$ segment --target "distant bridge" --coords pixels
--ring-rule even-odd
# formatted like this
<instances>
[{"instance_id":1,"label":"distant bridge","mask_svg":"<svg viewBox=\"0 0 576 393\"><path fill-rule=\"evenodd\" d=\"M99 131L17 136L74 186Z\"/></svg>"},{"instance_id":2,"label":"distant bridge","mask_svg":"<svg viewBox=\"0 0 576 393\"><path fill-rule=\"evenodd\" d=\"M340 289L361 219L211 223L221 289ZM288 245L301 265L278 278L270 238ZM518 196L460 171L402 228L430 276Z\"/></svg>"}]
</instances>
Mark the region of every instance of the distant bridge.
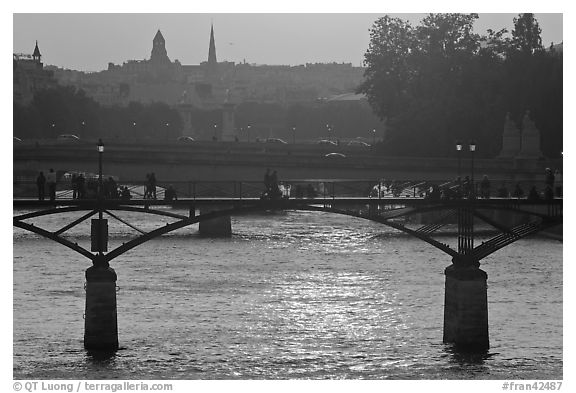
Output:
<instances>
[{"instance_id":1,"label":"distant bridge","mask_svg":"<svg viewBox=\"0 0 576 393\"><path fill-rule=\"evenodd\" d=\"M143 179L146 173L155 172L158 179L169 179L173 181L224 179L260 180L266 167L278 170L281 177L299 179L308 178L388 179L435 180L455 178L458 159L455 149L453 157L398 157L384 156L374 147L307 144L282 144L247 142L221 142L197 141L190 143L157 140L137 141L107 140L105 157L106 163L106 173L124 179ZM70 143L43 140L39 141L24 141L13 145L13 165L14 175L37 175L38 171L52 169L56 171L69 172L75 171L96 172L96 141L79 141ZM525 179L534 180L543 179L545 167L561 168L561 160L486 158L476 156L475 161L476 172L479 176L486 174L492 179L512 180ZM331 158L324 155L334 152L343 153L346 158ZM462 165L467 166L470 158L469 154L462 154Z\"/></svg>"}]
</instances>

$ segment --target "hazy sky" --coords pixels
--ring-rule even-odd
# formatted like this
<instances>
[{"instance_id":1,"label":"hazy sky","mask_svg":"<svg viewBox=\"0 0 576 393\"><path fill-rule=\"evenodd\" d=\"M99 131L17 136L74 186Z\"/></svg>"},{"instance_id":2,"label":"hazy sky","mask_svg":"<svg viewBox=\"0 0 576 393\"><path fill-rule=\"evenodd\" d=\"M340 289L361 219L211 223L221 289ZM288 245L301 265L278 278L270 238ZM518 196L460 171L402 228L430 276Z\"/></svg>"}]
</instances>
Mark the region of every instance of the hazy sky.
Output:
<instances>
[{"instance_id":1,"label":"hazy sky","mask_svg":"<svg viewBox=\"0 0 576 393\"><path fill-rule=\"evenodd\" d=\"M149 59L154 35L159 28L166 41L166 49L171 60L177 59L183 64L198 64L207 59L211 21L214 25L218 61L228 61L264 64L303 64L309 62L345 62L360 65L369 42L369 30L373 22L384 13L334 13L330 14L314 13L192 13L170 14L151 13L147 14L111 13L47 13L41 14L15 13L13 17L13 53L32 53L37 39L45 63L71 69L94 71L106 69L108 62L119 64L132 59ZM543 45L549 46L551 42L559 43L563 40L562 14L536 13L536 17L542 30ZM497 29L504 28L512 29L513 19L519 13L481 13L475 25L475 32L484 33L487 28ZM416 26L425 14L389 14L410 20Z\"/></svg>"}]
</instances>

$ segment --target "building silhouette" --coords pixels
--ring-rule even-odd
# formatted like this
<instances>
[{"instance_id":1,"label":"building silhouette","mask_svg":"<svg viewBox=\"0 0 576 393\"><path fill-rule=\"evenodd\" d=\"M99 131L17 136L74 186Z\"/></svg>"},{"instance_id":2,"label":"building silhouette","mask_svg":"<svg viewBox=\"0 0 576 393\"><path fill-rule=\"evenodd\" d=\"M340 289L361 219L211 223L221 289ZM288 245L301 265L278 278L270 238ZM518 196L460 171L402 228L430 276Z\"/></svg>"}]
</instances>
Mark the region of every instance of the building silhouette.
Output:
<instances>
[{"instance_id":1,"label":"building silhouette","mask_svg":"<svg viewBox=\"0 0 576 393\"><path fill-rule=\"evenodd\" d=\"M13 54L13 99L15 103L25 105L31 102L35 93L40 90L55 87L57 82L52 71L45 69L41 59L42 56L39 49L37 40L32 54Z\"/></svg>"},{"instance_id":2,"label":"building silhouette","mask_svg":"<svg viewBox=\"0 0 576 393\"><path fill-rule=\"evenodd\" d=\"M30 102L34 90L31 86L48 86L48 77L53 75L52 82L81 89L89 96L103 106L127 106L131 101L146 104L162 102L177 110L181 115L183 126L182 134L204 138L207 134L206 127L193 124L196 114L200 111L221 111L231 115L231 108L238 108L241 104L272 105L275 109L256 111L250 120L243 119L235 125L229 117L227 131L223 133L220 127L221 138L225 133L228 139L237 137L241 140L239 128L246 127L248 122L252 122L252 134L263 137L280 135L287 129L285 107L294 104L316 107L331 102L331 98L354 92L363 80L364 69L348 63L310 63L295 66L285 65L259 65L240 62L218 61L214 26L211 24L206 61L196 64L182 64L176 59L172 60L166 48L166 39L159 29L152 38L152 47L148 59L128 60L120 64L108 63L107 69L97 72L85 72L49 66L42 67L39 49L30 57L34 72L27 72L25 77L15 75L15 101ZM363 99L345 105L360 105L368 107L367 101ZM24 70L24 63L18 67Z\"/></svg>"},{"instance_id":3,"label":"building silhouette","mask_svg":"<svg viewBox=\"0 0 576 393\"><path fill-rule=\"evenodd\" d=\"M131 101L146 102L161 101L171 105L186 103L201 108L216 108L223 104L227 96L233 102L260 102L275 103L308 102L354 91L362 81L364 69L350 64L308 64L296 66L278 65L258 65L217 60L217 54L214 25L210 29L207 61L194 65L183 65L177 60L171 60L166 49L166 40L159 29L153 37L150 58L142 60L129 60L119 65L109 62L107 70L91 73L51 67L59 83L84 89L88 95L104 105L126 105Z\"/></svg>"}]
</instances>

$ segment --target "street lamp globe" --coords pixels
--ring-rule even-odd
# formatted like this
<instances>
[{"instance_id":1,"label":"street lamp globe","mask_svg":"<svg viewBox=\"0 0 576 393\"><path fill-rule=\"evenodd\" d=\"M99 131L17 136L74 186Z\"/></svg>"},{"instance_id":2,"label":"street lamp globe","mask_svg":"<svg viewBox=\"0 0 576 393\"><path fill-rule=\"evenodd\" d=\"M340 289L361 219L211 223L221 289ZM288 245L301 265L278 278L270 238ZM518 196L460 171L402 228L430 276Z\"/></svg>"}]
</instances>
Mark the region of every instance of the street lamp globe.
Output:
<instances>
[{"instance_id":1,"label":"street lamp globe","mask_svg":"<svg viewBox=\"0 0 576 393\"><path fill-rule=\"evenodd\" d=\"M459 141L457 141L456 144L456 149L457 151L461 151L463 147L462 143Z\"/></svg>"},{"instance_id":2,"label":"street lamp globe","mask_svg":"<svg viewBox=\"0 0 576 393\"><path fill-rule=\"evenodd\" d=\"M99 139L98 144L97 146L98 150L99 153L103 153L104 151L104 145L101 139Z\"/></svg>"},{"instance_id":3,"label":"street lamp globe","mask_svg":"<svg viewBox=\"0 0 576 393\"><path fill-rule=\"evenodd\" d=\"M476 150L476 145L475 141L471 141L469 147L470 151L473 152Z\"/></svg>"}]
</instances>

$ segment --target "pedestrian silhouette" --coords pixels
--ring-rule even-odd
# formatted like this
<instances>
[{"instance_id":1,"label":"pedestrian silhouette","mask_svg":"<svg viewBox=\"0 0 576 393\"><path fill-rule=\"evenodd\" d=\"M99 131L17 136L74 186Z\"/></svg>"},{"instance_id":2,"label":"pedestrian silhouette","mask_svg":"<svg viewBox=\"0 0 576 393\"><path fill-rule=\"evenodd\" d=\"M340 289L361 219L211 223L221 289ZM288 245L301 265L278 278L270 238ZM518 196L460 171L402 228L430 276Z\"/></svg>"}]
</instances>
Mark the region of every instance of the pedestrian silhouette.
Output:
<instances>
[{"instance_id":1,"label":"pedestrian silhouette","mask_svg":"<svg viewBox=\"0 0 576 393\"><path fill-rule=\"evenodd\" d=\"M555 176L551 169L550 168L546 168L545 173L545 184L546 184L544 192L545 198L546 200L550 200L553 199L554 195L554 190Z\"/></svg>"},{"instance_id":2,"label":"pedestrian silhouette","mask_svg":"<svg viewBox=\"0 0 576 393\"><path fill-rule=\"evenodd\" d=\"M532 186L529 192L527 199L531 201L536 201L541 199L539 194L535 186Z\"/></svg>"},{"instance_id":3,"label":"pedestrian silhouette","mask_svg":"<svg viewBox=\"0 0 576 393\"><path fill-rule=\"evenodd\" d=\"M78 193L77 195L79 199L81 199L85 198L85 192L86 194L85 185L85 179L82 173L81 172L77 178L77 185Z\"/></svg>"},{"instance_id":4,"label":"pedestrian silhouette","mask_svg":"<svg viewBox=\"0 0 576 393\"><path fill-rule=\"evenodd\" d=\"M264 192L268 195L270 194L271 188L271 177L270 170L268 167L264 176L264 183L266 191Z\"/></svg>"},{"instance_id":5,"label":"pedestrian silhouette","mask_svg":"<svg viewBox=\"0 0 576 393\"><path fill-rule=\"evenodd\" d=\"M559 169L556 169L554 173L556 187L555 188L555 194L558 198L562 197L562 175Z\"/></svg>"},{"instance_id":6,"label":"pedestrian silhouette","mask_svg":"<svg viewBox=\"0 0 576 393\"><path fill-rule=\"evenodd\" d=\"M490 198L490 182L487 175L484 175L482 180L480 184L480 191L481 197L486 199Z\"/></svg>"},{"instance_id":7,"label":"pedestrian silhouette","mask_svg":"<svg viewBox=\"0 0 576 393\"><path fill-rule=\"evenodd\" d=\"M155 174L153 171L150 175L150 183L151 197L154 199L156 199L156 179Z\"/></svg>"},{"instance_id":8,"label":"pedestrian silhouette","mask_svg":"<svg viewBox=\"0 0 576 393\"><path fill-rule=\"evenodd\" d=\"M78 180L77 175L73 173L71 177L72 196L73 200L74 199L78 198Z\"/></svg>"},{"instance_id":9,"label":"pedestrian silhouette","mask_svg":"<svg viewBox=\"0 0 576 393\"><path fill-rule=\"evenodd\" d=\"M512 195L515 198L523 198L524 196L524 191L520 185L521 184L516 184L515 188Z\"/></svg>"},{"instance_id":10,"label":"pedestrian silhouette","mask_svg":"<svg viewBox=\"0 0 576 393\"><path fill-rule=\"evenodd\" d=\"M36 181L38 192L38 198L40 201L44 200L45 196L45 189L46 179L42 171L40 171Z\"/></svg>"},{"instance_id":11,"label":"pedestrian silhouette","mask_svg":"<svg viewBox=\"0 0 576 393\"><path fill-rule=\"evenodd\" d=\"M46 180L48 187L50 201L54 201L56 197L56 184L57 180L56 175L53 168L50 168L50 169L46 177Z\"/></svg>"},{"instance_id":12,"label":"pedestrian silhouette","mask_svg":"<svg viewBox=\"0 0 576 393\"><path fill-rule=\"evenodd\" d=\"M316 198L317 194L316 191L312 185L312 184L309 183L307 186L306 190L307 198L314 199L312 198Z\"/></svg>"},{"instance_id":13,"label":"pedestrian silhouette","mask_svg":"<svg viewBox=\"0 0 576 393\"><path fill-rule=\"evenodd\" d=\"M503 198L508 198L509 194L508 190L505 185L504 182L498 190L498 197Z\"/></svg>"},{"instance_id":14,"label":"pedestrian silhouette","mask_svg":"<svg viewBox=\"0 0 576 393\"><path fill-rule=\"evenodd\" d=\"M124 186L122 190L121 197L122 200L129 200L131 199L131 195L129 190L127 186Z\"/></svg>"},{"instance_id":15,"label":"pedestrian silhouette","mask_svg":"<svg viewBox=\"0 0 576 393\"><path fill-rule=\"evenodd\" d=\"M272 175L270 177L270 196L273 198L277 198L281 197L281 192L278 185L278 180L277 171L273 171Z\"/></svg>"}]
</instances>

